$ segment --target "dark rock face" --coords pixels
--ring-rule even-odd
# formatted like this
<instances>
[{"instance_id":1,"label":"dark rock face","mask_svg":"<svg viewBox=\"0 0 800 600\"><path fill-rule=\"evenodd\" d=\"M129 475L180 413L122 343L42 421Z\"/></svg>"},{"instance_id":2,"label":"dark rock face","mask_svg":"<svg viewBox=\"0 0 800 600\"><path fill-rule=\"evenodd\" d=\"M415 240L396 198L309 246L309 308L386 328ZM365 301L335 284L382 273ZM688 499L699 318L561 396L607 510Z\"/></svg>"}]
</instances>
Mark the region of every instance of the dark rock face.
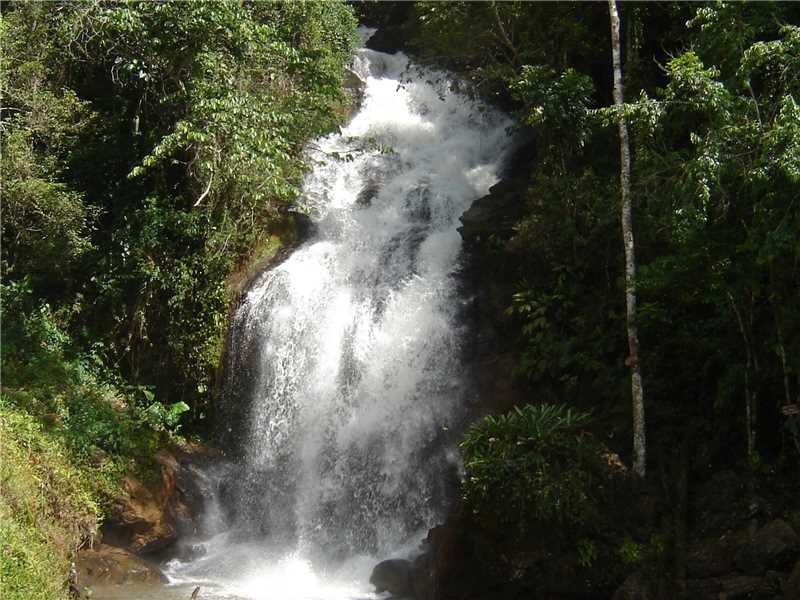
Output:
<instances>
[{"instance_id":1,"label":"dark rock face","mask_svg":"<svg viewBox=\"0 0 800 600\"><path fill-rule=\"evenodd\" d=\"M800 549L800 539L795 531L784 521L780 519L775 519L757 532L751 541L740 548L735 554L735 564L740 571L746 574L755 576L762 575L769 569L788 570L798 556L798 549Z\"/></svg>"},{"instance_id":2,"label":"dark rock face","mask_svg":"<svg viewBox=\"0 0 800 600\"><path fill-rule=\"evenodd\" d=\"M715 600L722 598L733 600L751 598L770 598L769 584L762 578L735 574L724 577L699 580L687 582L687 589L691 598L699 600Z\"/></svg>"},{"instance_id":3,"label":"dark rock face","mask_svg":"<svg viewBox=\"0 0 800 600\"><path fill-rule=\"evenodd\" d=\"M525 188L520 186L520 182L513 180L503 180L490 188L489 194L475 201L461 217L462 227L458 229L467 246L474 246L486 241L491 236L503 240L510 238L513 232L513 228L524 212L525 202Z\"/></svg>"},{"instance_id":4,"label":"dark rock face","mask_svg":"<svg viewBox=\"0 0 800 600\"><path fill-rule=\"evenodd\" d=\"M413 596L416 600L434 600L435 596L433 565L433 557L429 551L417 557L412 563L410 573Z\"/></svg>"},{"instance_id":5,"label":"dark rock face","mask_svg":"<svg viewBox=\"0 0 800 600\"><path fill-rule=\"evenodd\" d=\"M687 554L687 573L690 578L703 579L722 575L730 572L734 569L733 558L736 548L741 542L741 536L729 534L700 542L692 545Z\"/></svg>"},{"instance_id":6,"label":"dark rock face","mask_svg":"<svg viewBox=\"0 0 800 600\"><path fill-rule=\"evenodd\" d=\"M731 519L731 515L736 515L737 519L742 519L750 517L745 511L746 482L732 470L723 470L717 472L706 482L698 486L696 491L689 499L692 514L696 515L696 526L701 533L710 532L725 529Z\"/></svg>"},{"instance_id":7,"label":"dark rock face","mask_svg":"<svg viewBox=\"0 0 800 600\"><path fill-rule=\"evenodd\" d=\"M467 248L471 253L485 255L481 246L491 237L505 243L513 235L513 227L525 213L525 199L530 168L535 158L535 142L531 139L519 143L507 162L500 181L489 189L489 194L476 200L461 217L462 226L459 230Z\"/></svg>"},{"instance_id":8,"label":"dark rock face","mask_svg":"<svg viewBox=\"0 0 800 600\"><path fill-rule=\"evenodd\" d=\"M377 593L388 592L396 596L410 596L413 590L411 576L411 562L401 559L388 559L377 564L374 568L370 577L370 583L374 585Z\"/></svg>"},{"instance_id":9,"label":"dark rock face","mask_svg":"<svg viewBox=\"0 0 800 600\"><path fill-rule=\"evenodd\" d=\"M465 345L465 357L469 371L475 373L477 396L473 419L489 413L504 412L526 400L524 392L514 381L513 370L516 360L511 343L515 336L510 320L505 312L511 302L518 278L510 253L509 243L513 235L514 226L524 213L529 168L533 157L532 142L520 144L510 158L503 174L503 179L489 190L489 194L475 201L461 217L462 226L459 231L464 241L464 264L462 274L463 296L471 299L464 314L471 333Z\"/></svg>"},{"instance_id":10,"label":"dark rock face","mask_svg":"<svg viewBox=\"0 0 800 600\"><path fill-rule=\"evenodd\" d=\"M498 523L492 514L475 514L462 504L450 516L445 524L431 530L428 537L431 553L434 596L437 600L463 600L467 599L518 600L525 598L539 598L551 600L608 600L624 577L617 566L601 565L590 569L579 563L574 541L565 541L560 534L560 526L530 525L523 536ZM667 600L653 596L650 600Z\"/></svg>"},{"instance_id":11,"label":"dark rock face","mask_svg":"<svg viewBox=\"0 0 800 600\"><path fill-rule=\"evenodd\" d=\"M356 203L360 206L370 206L374 198L379 194L381 186L380 182L376 180L372 180L357 194Z\"/></svg>"},{"instance_id":12,"label":"dark rock face","mask_svg":"<svg viewBox=\"0 0 800 600\"><path fill-rule=\"evenodd\" d=\"M717 600L722 597L730 599L761 598L776 598L776 591L783 590L783 598L791 599L792 575L788 572L799 554L798 536L791 526L781 519L774 519L751 535L746 528L724 534L720 537L696 542L689 550L687 558L687 573L689 578L686 582L688 597L699 600ZM795 567L797 574L797 584L800 584L800 567Z\"/></svg>"},{"instance_id":13,"label":"dark rock face","mask_svg":"<svg viewBox=\"0 0 800 600\"><path fill-rule=\"evenodd\" d=\"M408 42L415 34L417 27L413 2L399 2L393 1L377 3L374 10L370 10L369 3L364 3L365 13L362 17L362 22L367 25L379 29L368 41L366 47L373 50L389 53L409 50Z\"/></svg>"},{"instance_id":14,"label":"dark rock face","mask_svg":"<svg viewBox=\"0 0 800 600\"><path fill-rule=\"evenodd\" d=\"M297 235L297 242L300 243L304 242L311 238L317 231L317 226L311 218L304 213L294 212L292 214L294 220L295 228Z\"/></svg>"}]
</instances>

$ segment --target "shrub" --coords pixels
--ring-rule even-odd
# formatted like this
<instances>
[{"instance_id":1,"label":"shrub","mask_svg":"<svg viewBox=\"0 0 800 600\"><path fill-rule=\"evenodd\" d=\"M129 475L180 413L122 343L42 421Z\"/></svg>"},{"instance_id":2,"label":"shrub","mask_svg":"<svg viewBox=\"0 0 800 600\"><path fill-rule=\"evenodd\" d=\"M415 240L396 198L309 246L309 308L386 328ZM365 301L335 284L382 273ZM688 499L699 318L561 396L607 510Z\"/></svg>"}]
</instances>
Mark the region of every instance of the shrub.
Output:
<instances>
[{"instance_id":1,"label":"shrub","mask_svg":"<svg viewBox=\"0 0 800 600\"><path fill-rule=\"evenodd\" d=\"M600 447L583 429L590 421L590 415L559 405L527 405L503 415L487 417L470 428L461 444L466 474L462 487L465 503L477 515L496 519L502 524L512 524L521 534L538 522L555 521L563 525L580 526L590 521L595 511L595 500L593 496L600 470Z\"/></svg>"}]
</instances>

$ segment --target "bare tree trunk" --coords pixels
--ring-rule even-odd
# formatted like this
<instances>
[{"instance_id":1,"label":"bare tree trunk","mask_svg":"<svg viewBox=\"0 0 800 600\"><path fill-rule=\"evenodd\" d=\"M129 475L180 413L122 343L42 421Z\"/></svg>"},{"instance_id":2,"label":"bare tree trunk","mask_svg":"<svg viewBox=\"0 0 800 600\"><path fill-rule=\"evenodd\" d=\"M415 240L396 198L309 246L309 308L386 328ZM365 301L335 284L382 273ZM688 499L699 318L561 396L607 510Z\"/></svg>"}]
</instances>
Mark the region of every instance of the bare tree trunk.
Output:
<instances>
[{"instance_id":1,"label":"bare tree trunk","mask_svg":"<svg viewBox=\"0 0 800 600\"><path fill-rule=\"evenodd\" d=\"M738 308L731 292L729 290L727 294L733 311L736 317L745 348L746 360L746 364L744 373L745 393L745 408L747 451L747 455L748 461L752 461L755 456L756 431L755 427L756 419L756 394L752 391L750 378L754 368L757 370L757 366L754 359L754 352L750 337L741 313Z\"/></svg>"},{"instance_id":2,"label":"bare tree trunk","mask_svg":"<svg viewBox=\"0 0 800 600\"><path fill-rule=\"evenodd\" d=\"M631 368L631 380L633 419L633 448L634 452L633 471L637 476L644 478L646 470L646 450L645 417L642 377L640 368L638 331L636 318L637 312L635 247L632 220L632 213L630 193L630 151L628 131L624 116L620 115L618 122L620 145L621 220L625 254L626 298L626 315L629 351L629 356L625 363ZM614 76L614 100L617 107L621 109L624 103L623 83L621 63L620 24L615 0L608 0L611 27L612 49Z\"/></svg>"}]
</instances>

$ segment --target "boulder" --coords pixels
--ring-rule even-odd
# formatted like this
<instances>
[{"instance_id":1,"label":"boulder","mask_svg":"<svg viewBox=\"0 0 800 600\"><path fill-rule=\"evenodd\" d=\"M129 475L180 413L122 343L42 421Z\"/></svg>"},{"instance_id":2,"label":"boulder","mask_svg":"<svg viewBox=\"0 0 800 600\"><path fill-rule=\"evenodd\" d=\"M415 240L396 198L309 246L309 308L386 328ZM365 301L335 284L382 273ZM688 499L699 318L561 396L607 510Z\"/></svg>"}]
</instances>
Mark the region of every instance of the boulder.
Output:
<instances>
[{"instance_id":1,"label":"boulder","mask_svg":"<svg viewBox=\"0 0 800 600\"><path fill-rule=\"evenodd\" d=\"M685 584L686 592L686 597L695 600L719 600L722 587L719 579L715 578L709 578L705 579L688 579Z\"/></svg>"},{"instance_id":2,"label":"boulder","mask_svg":"<svg viewBox=\"0 0 800 600\"><path fill-rule=\"evenodd\" d=\"M531 166L536 158L536 145L533 137L522 135L507 160L501 180L490 188L487 195L475 200L460 218L462 225L458 230L464 242L467 250L474 250L484 244L490 239L504 243L514 234L514 226L525 213Z\"/></svg>"},{"instance_id":3,"label":"boulder","mask_svg":"<svg viewBox=\"0 0 800 600\"><path fill-rule=\"evenodd\" d=\"M88 586L95 586L99 584L112 585L135 583L166 583L167 579L156 566L122 548L101 544L92 549L86 549L78 553L76 561L77 573L77 586L82 589Z\"/></svg>"},{"instance_id":4,"label":"boulder","mask_svg":"<svg viewBox=\"0 0 800 600\"><path fill-rule=\"evenodd\" d=\"M690 509L690 514L696 515L698 533L703 536L719 534L738 525L741 518L745 518L740 509L747 495L746 480L730 469L716 472L707 482L698 486L689 497Z\"/></svg>"},{"instance_id":5,"label":"boulder","mask_svg":"<svg viewBox=\"0 0 800 600\"><path fill-rule=\"evenodd\" d=\"M737 568L745 574L755 576L764 574L767 569L788 570L798 556L798 551L800 547L800 539L790 525L781 519L775 519L757 531L751 540L743 545L736 553L734 559Z\"/></svg>"},{"instance_id":6,"label":"boulder","mask_svg":"<svg viewBox=\"0 0 800 600\"><path fill-rule=\"evenodd\" d=\"M740 600L760 598L771 598L775 595L771 593L773 585L768 579L744 575L732 574L727 576L702 579L689 579L686 583L687 597L693 600Z\"/></svg>"},{"instance_id":7,"label":"boulder","mask_svg":"<svg viewBox=\"0 0 800 600\"><path fill-rule=\"evenodd\" d=\"M370 577L370 583L374 585L377 593L381 593L387 591L395 596L411 596L413 591L411 576L411 564L408 560L398 559L388 559L377 564L374 568Z\"/></svg>"},{"instance_id":8,"label":"boulder","mask_svg":"<svg viewBox=\"0 0 800 600\"><path fill-rule=\"evenodd\" d=\"M163 468L161 481L144 483L133 477L125 477L122 482L123 494L114 500L112 511L103 527L103 543L127 549L138 554L161 550L176 540L177 534L172 518L168 513L168 500L174 489L174 471L170 468Z\"/></svg>"},{"instance_id":9,"label":"boulder","mask_svg":"<svg viewBox=\"0 0 800 600\"><path fill-rule=\"evenodd\" d=\"M474 201L470 207L464 212L460 218L462 225L458 230L467 247L478 245L484 243L491 238L501 240L506 240L512 236L514 227L524 212L526 187L522 182L514 180L503 180L490 188L489 194Z\"/></svg>"}]
</instances>

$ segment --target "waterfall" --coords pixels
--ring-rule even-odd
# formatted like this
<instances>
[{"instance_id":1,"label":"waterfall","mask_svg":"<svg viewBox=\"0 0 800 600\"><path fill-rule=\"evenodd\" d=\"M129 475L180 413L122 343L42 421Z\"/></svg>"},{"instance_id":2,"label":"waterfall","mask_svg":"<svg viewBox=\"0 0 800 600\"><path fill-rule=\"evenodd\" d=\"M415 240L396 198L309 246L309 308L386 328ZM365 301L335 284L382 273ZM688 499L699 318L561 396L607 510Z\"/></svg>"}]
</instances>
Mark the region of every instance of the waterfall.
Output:
<instances>
[{"instance_id":1,"label":"waterfall","mask_svg":"<svg viewBox=\"0 0 800 600\"><path fill-rule=\"evenodd\" d=\"M315 224L315 233L280 264L261 274L251 285L235 315L230 342L226 402L240 412L236 432L241 460L225 492L226 527L206 543L205 556L171 563L168 573L174 581L213 581L233 597L306 598L369 597L368 572L375 559L411 552L441 516L459 473L457 450L446 432L457 422L470 386L460 360L462 303L456 281L460 253L459 216L497 180L498 167L509 144L507 118L458 92L443 73L416 67L402 54L390 55L361 49L353 67L366 83L362 106L342 131L314 141L308 153L313 166L304 183L301 205Z\"/></svg>"}]
</instances>

